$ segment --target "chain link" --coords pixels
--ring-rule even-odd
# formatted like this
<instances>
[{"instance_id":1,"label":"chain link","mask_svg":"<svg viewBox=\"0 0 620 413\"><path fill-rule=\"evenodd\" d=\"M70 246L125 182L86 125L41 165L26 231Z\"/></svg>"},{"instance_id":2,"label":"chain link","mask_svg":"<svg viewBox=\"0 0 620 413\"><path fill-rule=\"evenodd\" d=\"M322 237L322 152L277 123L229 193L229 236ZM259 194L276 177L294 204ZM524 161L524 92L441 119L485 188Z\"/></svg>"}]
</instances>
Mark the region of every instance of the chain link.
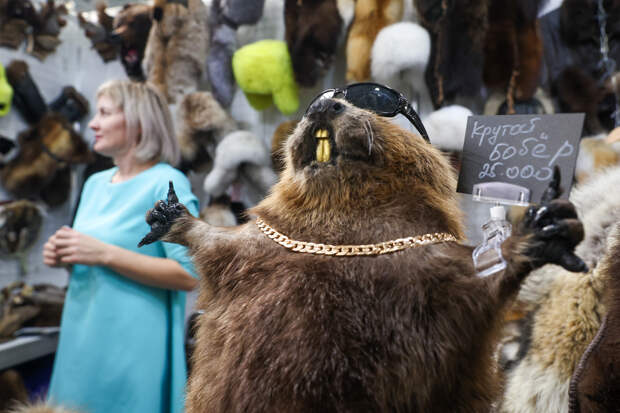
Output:
<instances>
[{"instance_id":1,"label":"chain link","mask_svg":"<svg viewBox=\"0 0 620 413\"><path fill-rule=\"evenodd\" d=\"M436 243L450 241L457 241L456 237L448 233L435 233L427 234L387 241L375 244L355 245L333 245L293 240L275 230L258 217L256 220L257 227L269 238L281 245L295 252L311 253L312 254L334 256L358 256L379 255Z\"/></svg>"}]
</instances>

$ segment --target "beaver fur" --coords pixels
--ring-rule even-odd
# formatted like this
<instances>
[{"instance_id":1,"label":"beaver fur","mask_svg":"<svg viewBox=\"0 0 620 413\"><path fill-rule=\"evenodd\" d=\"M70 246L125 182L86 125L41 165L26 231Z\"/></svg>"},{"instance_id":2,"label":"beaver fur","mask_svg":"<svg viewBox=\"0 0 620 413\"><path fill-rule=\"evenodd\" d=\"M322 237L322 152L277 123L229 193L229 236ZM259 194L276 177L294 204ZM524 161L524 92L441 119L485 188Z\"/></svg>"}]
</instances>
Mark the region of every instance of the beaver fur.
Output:
<instances>
[{"instance_id":1,"label":"beaver fur","mask_svg":"<svg viewBox=\"0 0 620 413\"><path fill-rule=\"evenodd\" d=\"M493 349L504 303L516 292L521 280L531 269L550 259L580 270L583 263L568 251L584 234L569 201L555 200L543 209L532 208L525 221L503 245L508 268L484 279L476 276L471 257L472 247L456 242L443 242L381 255L342 257L293 252L270 239L258 228L254 219L237 228L217 228L189 215L170 190L168 201L159 202L146 216L152 230L140 244L160 238L187 246L202 280L197 306L205 312L200 316L186 406L187 412L276 411L315 412L488 412L499 390ZM455 175L446 158L419 136L383 118L338 99L324 99L314 103L286 142L286 167L270 194L249 212L292 239L327 244L366 244L437 232L448 232L462 239L463 227L455 190ZM541 226L549 224L568 238L542 240ZM332 154L324 159L325 142L317 146L315 134L326 129ZM545 223L534 218L538 211L551 219Z\"/></svg>"}]
</instances>

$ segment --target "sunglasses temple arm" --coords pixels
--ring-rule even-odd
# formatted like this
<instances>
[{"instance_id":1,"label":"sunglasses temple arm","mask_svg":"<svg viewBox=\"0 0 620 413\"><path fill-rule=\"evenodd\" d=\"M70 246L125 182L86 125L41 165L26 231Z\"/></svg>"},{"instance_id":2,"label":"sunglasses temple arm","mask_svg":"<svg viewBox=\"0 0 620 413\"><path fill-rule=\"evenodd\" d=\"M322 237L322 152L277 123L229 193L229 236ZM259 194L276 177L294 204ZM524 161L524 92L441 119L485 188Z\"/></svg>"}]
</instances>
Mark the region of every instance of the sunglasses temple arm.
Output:
<instances>
[{"instance_id":1,"label":"sunglasses temple arm","mask_svg":"<svg viewBox=\"0 0 620 413\"><path fill-rule=\"evenodd\" d=\"M430 143L430 139L429 138L426 130L422 122L417 113L410 104L405 105L404 115L408 118L420 133L425 140Z\"/></svg>"}]
</instances>

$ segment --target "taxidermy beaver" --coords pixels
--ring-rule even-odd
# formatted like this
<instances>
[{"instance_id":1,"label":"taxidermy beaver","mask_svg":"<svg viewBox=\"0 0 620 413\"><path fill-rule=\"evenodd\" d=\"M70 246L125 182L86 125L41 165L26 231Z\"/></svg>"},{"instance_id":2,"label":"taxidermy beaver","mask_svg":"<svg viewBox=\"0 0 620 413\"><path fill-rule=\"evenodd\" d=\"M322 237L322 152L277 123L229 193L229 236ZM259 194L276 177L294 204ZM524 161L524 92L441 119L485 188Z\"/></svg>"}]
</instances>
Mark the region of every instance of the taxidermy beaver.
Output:
<instances>
[{"instance_id":1,"label":"taxidermy beaver","mask_svg":"<svg viewBox=\"0 0 620 413\"><path fill-rule=\"evenodd\" d=\"M314 102L286 142L286 167L270 195L249 212L256 218L235 228L214 227L190 215L171 190L166 201L160 201L146 215L152 230L140 244L159 239L188 246L202 281L198 307L205 311L199 322L187 401L187 412L199 412L488 412L498 392L493 352L504 303L516 293L523 278L532 269L550 261L580 272L586 265L570 251L583 237L582 225L569 201L555 200L541 207L533 207L503 246L507 269L483 279L476 276L472 261L472 248L453 240L462 237L463 229L455 191L455 175L445 158L422 138L367 110L361 109L342 99L323 99Z\"/></svg>"}]
</instances>

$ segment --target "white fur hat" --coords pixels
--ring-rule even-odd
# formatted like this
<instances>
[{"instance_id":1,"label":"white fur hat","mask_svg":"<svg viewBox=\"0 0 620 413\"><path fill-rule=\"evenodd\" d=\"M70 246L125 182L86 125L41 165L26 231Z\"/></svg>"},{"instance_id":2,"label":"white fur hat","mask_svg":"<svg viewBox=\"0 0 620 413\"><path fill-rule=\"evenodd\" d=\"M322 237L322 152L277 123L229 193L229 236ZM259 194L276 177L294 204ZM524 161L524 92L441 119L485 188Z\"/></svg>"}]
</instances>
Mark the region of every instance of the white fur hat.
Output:
<instances>
[{"instance_id":1,"label":"white fur hat","mask_svg":"<svg viewBox=\"0 0 620 413\"><path fill-rule=\"evenodd\" d=\"M371 77L381 83L389 83L403 71L408 71L422 78L430 57L431 43L429 32L418 24L410 22L399 22L383 28L377 35L372 48L371 61Z\"/></svg>"},{"instance_id":2,"label":"white fur hat","mask_svg":"<svg viewBox=\"0 0 620 413\"><path fill-rule=\"evenodd\" d=\"M472 111L465 107L457 105L451 105L439 109L433 112L424 119L423 123L428 133L431 142L434 146L444 150L457 151L462 151L465 135L467 122L467 118L473 114Z\"/></svg>"},{"instance_id":3,"label":"white fur hat","mask_svg":"<svg viewBox=\"0 0 620 413\"><path fill-rule=\"evenodd\" d=\"M225 193L231 184L239 178L247 186L246 190L256 192L254 201L259 201L276 181L277 177L271 166L270 152L266 145L252 133L247 131L235 131L225 136L216 148L213 168L205 178L203 186L204 191L213 197L217 197Z\"/></svg>"}]
</instances>

